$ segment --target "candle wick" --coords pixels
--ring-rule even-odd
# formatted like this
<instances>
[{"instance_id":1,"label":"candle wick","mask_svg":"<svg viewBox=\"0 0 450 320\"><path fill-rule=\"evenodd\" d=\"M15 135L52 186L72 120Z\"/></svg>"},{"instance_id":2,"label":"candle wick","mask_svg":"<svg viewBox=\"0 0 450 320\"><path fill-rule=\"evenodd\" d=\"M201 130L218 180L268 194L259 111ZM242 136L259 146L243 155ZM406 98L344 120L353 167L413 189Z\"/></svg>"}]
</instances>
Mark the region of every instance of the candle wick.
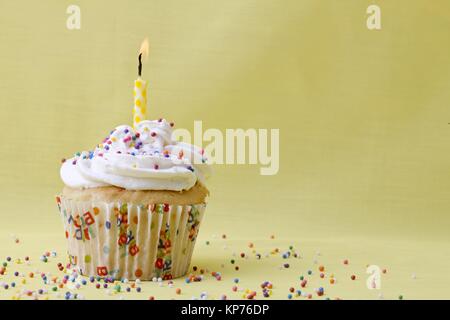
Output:
<instances>
[{"instance_id":1,"label":"candle wick","mask_svg":"<svg viewBox=\"0 0 450 320\"><path fill-rule=\"evenodd\" d=\"M141 59L142 57L142 53L140 53L138 57L138 63L139 61L138 68L138 76L140 77L142 74L142 63Z\"/></svg>"}]
</instances>

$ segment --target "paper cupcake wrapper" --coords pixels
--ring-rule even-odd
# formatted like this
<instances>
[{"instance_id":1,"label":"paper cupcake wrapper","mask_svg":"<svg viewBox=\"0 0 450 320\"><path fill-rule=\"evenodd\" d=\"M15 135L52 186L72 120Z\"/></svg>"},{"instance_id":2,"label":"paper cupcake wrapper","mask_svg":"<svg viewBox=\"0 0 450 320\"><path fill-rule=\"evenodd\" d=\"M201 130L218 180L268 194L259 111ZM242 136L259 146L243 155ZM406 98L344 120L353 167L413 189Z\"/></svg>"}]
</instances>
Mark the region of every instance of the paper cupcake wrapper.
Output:
<instances>
[{"instance_id":1,"label":"paper cupcake wrapper","mask_svg":"<svg viewBox=\"0 0 450 320\"><path fill-rule=\"evenodd\" d=\"M159 204L141 205L130 203L81 202L66 199L62 196L57 196L58 207L64 224L65 235L68 241L68 251L70 263L74 266L79 268L80 273L84 275L105 277L112 276L116 279L133 279L149 280L154 278L171 279L185 275L188 270L199 228L205 209L206 204L180 205Z\"/></svg>"}]
</instances>

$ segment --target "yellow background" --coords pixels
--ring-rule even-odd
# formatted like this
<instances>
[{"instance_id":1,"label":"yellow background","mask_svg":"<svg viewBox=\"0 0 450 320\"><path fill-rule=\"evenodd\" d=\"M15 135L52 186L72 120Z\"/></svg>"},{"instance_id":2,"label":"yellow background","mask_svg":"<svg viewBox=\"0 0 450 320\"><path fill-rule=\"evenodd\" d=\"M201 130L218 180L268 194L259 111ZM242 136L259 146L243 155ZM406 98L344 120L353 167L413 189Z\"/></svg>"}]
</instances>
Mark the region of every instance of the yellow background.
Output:
<instances>
[{"instance_id":1,"label":"yellow background","mask_svg":"<svg viewBox=\"0 0 450 320\"><path fill-rule=\"evenodd\" d=\"M259 176L259 166L217 166L210 187L212 194L192 263L219 270L224 262L224 282L208 280L197 286L186 287L185 299L205 290L213 295L230 292L232 277L239 276L243 285L253 289L264 280L274 280L274 297L285 298L291 285L298 287L298 276L315 267L313 255L320 251L319 261L342 278L335 286L325 285L331 297L375 299L381 291L385 298L448 298L450 255L449 245L450 75L450 5L448 1L284 0L166 1L20 1L2 0L0 4L0 195L0 261L6 256L36 255L55 247L63 257L65 242L53 196L63 187L59 175L60 159L93 147L116 125L131 122L133 81L136 77L136 55L142 38L148 37L151 45L149 58L142 73L149 82L149 113L151 118L163 117L175 121L177 127L192 129L194 120L202 120L204 128L280 128L280 170L277 176ZM287 270L278 270L281 260L273 255L260 261L243 261L240 272L233 271L228 261L233 251L251 252L245 245L250 241L263 253L277 247L284 251L292 244L304 255ZM365 264L376 264L389 269L382 279L382 291L368 290L365 285ZM370 32L366 26L366 9L371 3L381 6L382 30ZM68 30L66 9L71 3L81 7L81 30ZM162 298L174 297L173 292L155 287L146 288ZM57 271L53 263L43 266L36 261L31 267ZM104 298L104 294L85 289L86 296ZM340 261L349 257L351 264L345 269ZM352 271L360 280L352 282L347 279ZM14 244L11 233L22 239L20 244ZM12 296L12 291L3 291L0 297ZM223 241L230 247L223 250ZM225 232L227 240L219 239Z\"/></svg>"}]
</instances>

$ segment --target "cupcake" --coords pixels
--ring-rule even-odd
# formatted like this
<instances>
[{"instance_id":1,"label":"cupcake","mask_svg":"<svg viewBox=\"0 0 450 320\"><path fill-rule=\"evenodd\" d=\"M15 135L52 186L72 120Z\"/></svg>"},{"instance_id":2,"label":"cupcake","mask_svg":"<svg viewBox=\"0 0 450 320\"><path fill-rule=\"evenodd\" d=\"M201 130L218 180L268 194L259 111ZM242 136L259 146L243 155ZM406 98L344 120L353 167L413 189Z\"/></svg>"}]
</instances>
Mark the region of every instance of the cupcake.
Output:
<instances>
[{"instance_id":1,"label":"cupcake","mask_svg":"<svg viewBox=\"0 0 450 320\"><path fill-rule=\"evenodd\" d=\"M125 125L115 128L93 151L76 153L74 157L63 162L60 173L65 186L56 201L61 215L68 244L68 252L70 264L78 269L81 275L147 280L155 278L170 279L182 276L187 273L209 192L204 183L211 170L204 157L203 150L192 145L172 140L172 124L162 119L155 121L145 120L138 123L135 128Z\"/></svg>"}]
</instances>

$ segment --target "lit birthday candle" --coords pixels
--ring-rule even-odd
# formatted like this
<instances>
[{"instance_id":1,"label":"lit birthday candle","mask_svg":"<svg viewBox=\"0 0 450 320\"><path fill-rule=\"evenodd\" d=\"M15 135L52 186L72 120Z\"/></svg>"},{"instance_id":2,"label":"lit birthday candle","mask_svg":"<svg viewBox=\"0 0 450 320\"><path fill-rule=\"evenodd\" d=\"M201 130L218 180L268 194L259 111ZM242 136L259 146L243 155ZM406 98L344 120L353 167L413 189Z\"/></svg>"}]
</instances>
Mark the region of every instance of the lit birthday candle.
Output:
<instances>
[{"instance_id":1,"label":"lit birthday candle","mask_svg":"<svg viewBox=\"0 0 450 320\"><path fill-rule=\"evenodd\" d=\"M148 54L149 44L147 38L142 42L138 57L138 77L134 83L134 96L133 119L133 127L136 127L139 122L146 119L147 99L147 82L141 78L142 74L142 60L146 58Z\"/></svg>"}]
</instances>

